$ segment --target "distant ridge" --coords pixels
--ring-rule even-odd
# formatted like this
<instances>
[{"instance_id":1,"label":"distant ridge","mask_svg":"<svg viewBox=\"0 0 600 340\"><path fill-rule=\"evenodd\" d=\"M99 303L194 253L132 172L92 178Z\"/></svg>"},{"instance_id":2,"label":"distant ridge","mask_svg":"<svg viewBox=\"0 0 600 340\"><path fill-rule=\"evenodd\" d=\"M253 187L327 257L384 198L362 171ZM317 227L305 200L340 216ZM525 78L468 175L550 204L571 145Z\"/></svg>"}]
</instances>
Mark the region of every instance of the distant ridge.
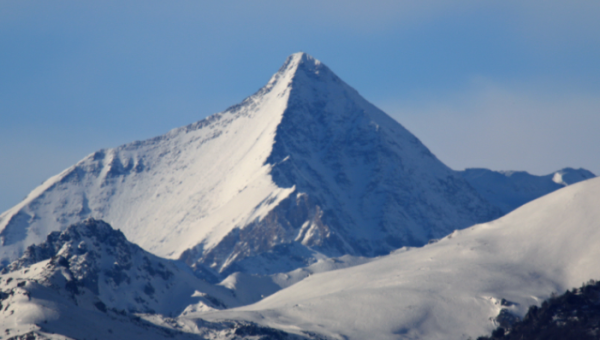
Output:
<instances>
[{"instance_id":1,"label":"distant ridge","mask_svg":"<svg viewBox=\"0 0 600 340\"><path fill-rule=\"evenodd\" d=\"M532 175L524 171L495 171L479 168L472 168L459 172L478 192L482 196L495 206L501 209L504 215L509 212L526 203L569 185L585 180L596 177L592 172L584 169L579 169L565 168L547 175L541 176Z\"/></svg>"}]
</instances>

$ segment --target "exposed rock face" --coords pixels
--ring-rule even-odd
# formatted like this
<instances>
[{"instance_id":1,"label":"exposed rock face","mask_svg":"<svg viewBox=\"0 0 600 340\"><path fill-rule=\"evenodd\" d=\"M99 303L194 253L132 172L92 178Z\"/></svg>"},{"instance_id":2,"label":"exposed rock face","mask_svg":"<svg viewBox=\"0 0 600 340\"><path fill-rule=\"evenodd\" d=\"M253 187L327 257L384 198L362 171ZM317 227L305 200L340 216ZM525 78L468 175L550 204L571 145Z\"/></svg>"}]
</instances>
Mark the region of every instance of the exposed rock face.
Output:
<instances>
[{"instance_id":1,"label":"exposed rock face","mask_svg":"<svg viewBox=\"0 0 600 340\"><path fill-rule=\"evenodd\" d=\"M445 166L414 136L395 121L364 99L323 64L306 54L299 53L291 56L263 89L234 107L201 121L152 139L94 153L33 191L26 200L0 216L0 258L7 264L20 256L28 245L42 241L49 232L59 230L88 217L102 219L121 229L128 238L154 254L175 259L180 258L199 271L227 274L235 270L266 274L281 270L286 271L314 262L317 257L347 255L378 256L405 245L421 245L459 229L500 216L500 212L485 200L459 175Z\"/></svg>"},{"instance_id":2,"label":"exposed rock face","mask_svg":"<svg viewBox=\"0 0 600 340\"><path fill-rule=\"evenodd\" d=\"M241 302L250 303L259 299L248 292L237 301L235 292L223 286L212 286L198 278L183 264L177 265L174 261L158 258L126 240L124 234L102 221L87 219L77 224L72 225L62 232L52 232L44 243L28 247L23 256L3 269L0 275L0 333L10 339L45 339L49 340L92 339L96 338L125 340L132 339L208 339L221 340L266 338L273 339L306 339L307 337L288 334L282 331L248 322L229 321L215 323L199 321L192 324L174 318L183 310L205 311L236 306Z\"/></svg>"},{"instance_id":3,"label":"exposed rock face","mask_svg":"<svg viewBox=\"0 0 600 340\"><path fill-rule=\"evenodd\" d=\"M206 299L212 299L217 304L224 304L210 294L228 295L225 289L218 290L181 268L171 261L159 258L146 252L138 246L127 241L122 232L115 230L105 222L92 219L87 219L79 223L71 226L62 232L51 232L43 244L29 246L22 257L2 270L2 274L8 274L12 272L29 272L25 277L28 281L68 293L76 303L93 305L104 312L110 308L124 313L141 312L155 312L168 315L177 315L189 304L201 299L191 297L197 289L210 293L204 295L207 304L214 305Z\"/></svg>"}]
</instances>

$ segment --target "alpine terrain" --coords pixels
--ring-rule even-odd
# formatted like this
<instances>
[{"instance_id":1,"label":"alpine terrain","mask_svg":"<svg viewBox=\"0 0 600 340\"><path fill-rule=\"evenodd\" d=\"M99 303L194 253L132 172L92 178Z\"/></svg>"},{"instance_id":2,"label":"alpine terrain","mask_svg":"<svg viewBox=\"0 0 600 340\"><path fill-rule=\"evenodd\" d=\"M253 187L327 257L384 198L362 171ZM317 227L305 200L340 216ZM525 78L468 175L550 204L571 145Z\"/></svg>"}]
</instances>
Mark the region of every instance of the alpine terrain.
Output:
<instances>
[{"instance_id":1,"label":"alpine terrain","mask_svg":"<svg viewBox=\"0 0 600 340\"><path fill-rule=\"evenodd\" d=\"M525 316L529 306L538 305L552 296L600 277L600 208L600 178L595 178L566 187L526 204L498 220L457 231L438 241L420 248L405 248L362 265L313 275L252 305L226 310L189 314L181 318L210 320L214 322L225 319L247 320L286 330L300 329L326 335L336 339L472 339L489 334L499 325L507 326Z\"/></svg>"},{"instance_id":2,"label":"alpine terrain","mask_svg":"<svg viewBox=\"0 0 600 340\"><path fill-rule=\"evenodd\" d=\"M29 246L23 256L4 268L0 276L0 327L3 333L0 338L23 339L167 339L175 337L179 339L242 339L248 331L254 335L274 335L285 336L284 332L254 325L248 322L223 322L219 323L201 322L188 323L185 328L172 322L160 327L139 317L145 315L160 315L162 320L171 320L168 316L178 316L192 303L194 311L237 306L243 297L223 286L212 285L197 278L189 268L174 261L158 258L126 240L123 234L102 221L88 219L59 232L52 232L42 244Z\"/></svg>"},{"instance_id":3,"label":"alpine terrain","mask_svg":"<svg viewBox=\"0 0 600 340\"><path fill-rule=\"evenodd\" d=\"M577 299L567 294L539 313L529 307L600 276L600 180L587 170L567 168L544 177L521 172L499 172L483 169L452 170L440 162L413 134L364 99L318 60L302 52L292 55L262 89L239 104L203 120L155 138L95 152L36 188L21 203L0 215L0 339L302 339L472 339L491 334L496 338L520 330L526 333L546 325L579 324L559 303L590 317L594 310L596 291L580 289L572 294L591 293ZM596 331L595 321L585 324L590 333Z\"/></svg>"},{"instance_id":4,"label":"alpine terrain","mask_svg":"<svg viewBox=\"0 0 600 340\"><path fill-rule=\"evenodd\" d=\"M88 217L104 220L119 229L132 241L156 255L184 261L199 272L225 274L237 271L264 274L283 272L314 263L317 259L344 255L371 256L381 255L403 246L419 246L459 229L499 217L502 211L480 196L464 178L444 165L414 136L394 120L368 102L319 61L304 53L293 54L264 87L241 103L206 119L155 138L93 153L75 165L48 180L29 194L25 200L0 216L0 257L5 265L21 256L27 246L43 241L49 232L61 230Z\"/></svg>"}]
</instances>

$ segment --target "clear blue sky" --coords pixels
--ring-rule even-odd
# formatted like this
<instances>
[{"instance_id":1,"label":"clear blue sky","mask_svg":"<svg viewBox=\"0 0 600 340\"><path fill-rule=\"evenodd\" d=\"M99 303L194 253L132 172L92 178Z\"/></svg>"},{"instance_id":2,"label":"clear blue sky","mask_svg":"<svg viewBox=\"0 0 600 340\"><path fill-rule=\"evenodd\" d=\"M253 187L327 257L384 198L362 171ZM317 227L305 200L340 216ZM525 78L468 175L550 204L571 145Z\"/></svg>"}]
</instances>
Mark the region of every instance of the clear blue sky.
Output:
<instances>
[{"instance_id":1,"label":"clear blue sky","mask_svg":"<svg viewBox=\"0 0 600 340\"><path fill-rule=\"evenodd\" d=\"M421 139L444 162L453 168L484 167L500 170L523 170L542 175L567 166L584 167L600 175L600 1L369 1L342 0L266 1L52 1L2 0L0 8L0 212L17 203L38 184L96 150L155 136L198 120L238 102L261 87L292 52L304 51L321 60L371 102L382 108Z\"/></svg>"}]
</instances>

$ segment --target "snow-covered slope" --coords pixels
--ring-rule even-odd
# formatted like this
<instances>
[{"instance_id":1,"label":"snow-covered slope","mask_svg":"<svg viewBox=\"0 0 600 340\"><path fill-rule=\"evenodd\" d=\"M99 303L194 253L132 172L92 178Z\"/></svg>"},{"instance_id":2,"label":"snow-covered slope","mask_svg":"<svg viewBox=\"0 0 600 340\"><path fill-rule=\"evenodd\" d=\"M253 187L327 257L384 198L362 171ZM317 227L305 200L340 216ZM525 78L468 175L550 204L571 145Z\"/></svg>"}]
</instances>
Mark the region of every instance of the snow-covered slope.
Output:
<instances>
[{"instance_id":1,"label":"snow-covered slope","mask_svg":"<svg viewBox=\"0 0 600 340\"><path fill-rule=\"evenodd\" d=\"M38 187L21 203L0 216L0 258L5 264L21 255L26 246L43 240L50 231L60 230L87 217L103 219L123 231L127 238L157 255L174 259L180 258L198 270L208 267L225 275L237 270L266 274L289 271L322 258L347 254L365 256L384 254L403 245L420 245L458 229L499 216L500 212L479 196L465 180L443 164L414 136L394 120L365 100L321 63L303 52L291 56L265 87L239 104L201 121L152 139L96 152Z\"/></svg>"},{"instance_id":2,"label":"snow-covered slope","mask_svg":"<svg viewBox=\"0 0 600 340\"><path fill-rule=\"evenodd\" d=\"M479 168L473 168L458 172L477 190L480 195L499 208L505 214L528 202L554 191L569 185L588 179L595 177L595 175L589 171L584 169L578 169L566 168L544 176L536 176L523 171L495 171Z\"/></svg>"},{"instance_id":3,"label":"snow-covered slope","mask_svg":"<svg viewBox=\"0 0 600 340\"><path fill-rule=\"evenodd\" d=\"M195 321L179 320L156 314L140 314L134 315L107 308L92 299L75 295L64 287L38 281L33 275L44 273L44 265L34 265L23 271L13 272L0 276L0 321L1 339L14 340L51 340L96 339L127 340L135 339L162 340L170 339L187 340L235 340L278 339L301 340L312 338L308 336L288 334L279 330L258 326L254 323L229 321L214 323L199 320ZM55 279L54 284L59 283Z\"/></svg>"},{"instance_id":4,"label":"snow-covered slope","mask_svg":"<svg viewBox=\"0 0 600 340\"><path fill-rule=\"evenodd\" d=\"M22 257L3 269L0 279L0 326L3 335L14 336L31 333L30 338L57 338L148 339L180 338L185 339L216 339L245 338L239 335L249 329L255 332L278 332L268 329L260 329L249 323L222 322L218 323L198 322L180 326L176 323L169 323L170 318L178 315L191 303L195 311L229 307L256 301L261 297L243 296L241 300L228 287L211 285L196 277L187 266L154 256L126 240L123 234L101 221L89 219L68 227L64 232L52 232L44 243L30 246ZM148 320L158 319L160 326L143 320L138 317L139 312L150 314Z\"/></svg>"},{"instance_id":5,"label":"snow-covered slope","mask_svg":"<svg viewBox=\"0 0 600 340\"><path fill-rule=\"evenodd\" d=\"M219 312L190 314L188 318L200 317L213 321L228 318L251 320L282 329L303 329L344 339L464 339L489 334L494 327L494 319L504 308L506 313L522 316L530 305L537 304L555 292L561 293L570 288L600 277L600 178L585 181L563 188L527 204L500 219L456 232L435 243L419 248L398 250L392 254L363 265L314 275L253 305Z\"/></svg>"}]
</instances>

